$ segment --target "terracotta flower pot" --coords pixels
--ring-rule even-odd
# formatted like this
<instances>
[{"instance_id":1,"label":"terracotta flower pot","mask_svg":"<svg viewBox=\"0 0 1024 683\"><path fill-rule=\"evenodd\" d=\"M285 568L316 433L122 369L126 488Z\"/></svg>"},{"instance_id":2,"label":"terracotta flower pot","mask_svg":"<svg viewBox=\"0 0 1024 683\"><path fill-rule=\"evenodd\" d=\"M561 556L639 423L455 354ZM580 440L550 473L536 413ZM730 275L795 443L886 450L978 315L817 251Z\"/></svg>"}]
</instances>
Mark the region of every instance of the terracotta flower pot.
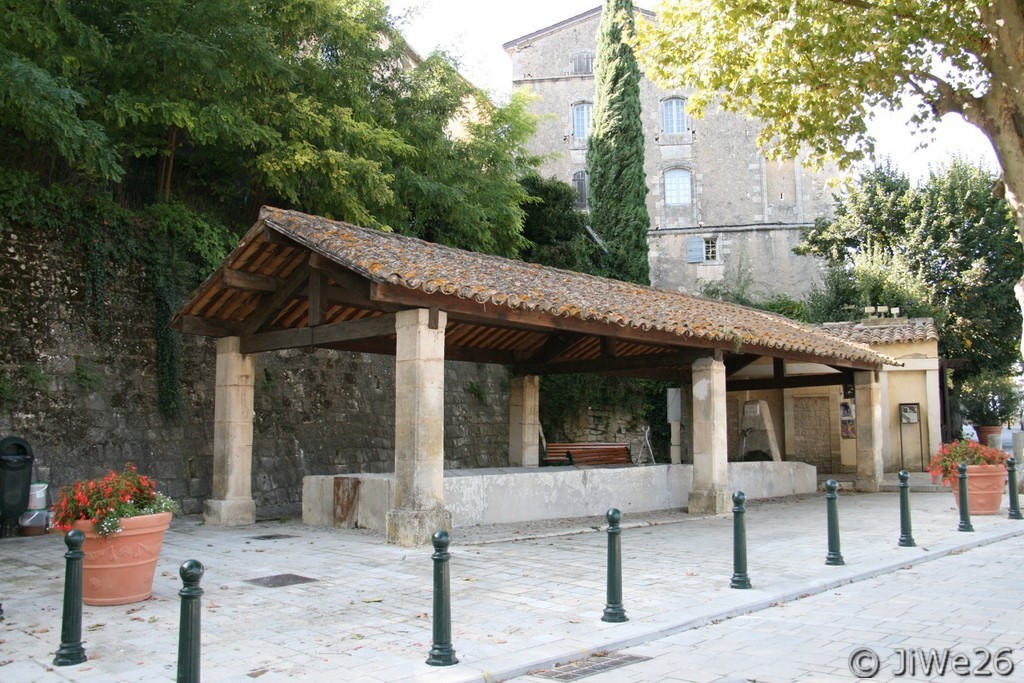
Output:
<instances>
[{"instance_id":1,"label":"terracotta flower pot","mask_svg":"<svg viewBox=\"0 0 1024 683\"><path fill-rule=\"evenodd\" d=\"M1007 469L1001 465L968 465L967 470L967 476L969 509L970 515L995 515L999 513L1007 478ZM959 478L955 477L949 481L958 509L960 504L959 487Z\"/></svg>"},{"instance_id":2,"label":"terracotta flower pot","mask_svg":"<svg viewBox=\"0 0 1024 683\"><path fill-rule=\"evenodd\" d=\"M979 443L985 446L989 446L988 437L991 435L1002 435L1003 428L1000 424L995 426L975 426L975 430L977 434L977 439Z\"/></svg>"},{"instance_id":3,"label":"terracotta flower pot","mask_svg":"<svg viewBox=\"0 0 1024 683\"><path fill-rule=\"evenodd\" d=\"M171 511L149 515L120 519L121 531L103 538L94 532L92 521L75 521L71 527L85 533L83 572L83 602L88 605L100 606L125 604L145 600L151 596L153 580L165 533L169 526L172 515Z\"/></svg>"}]
</instances>

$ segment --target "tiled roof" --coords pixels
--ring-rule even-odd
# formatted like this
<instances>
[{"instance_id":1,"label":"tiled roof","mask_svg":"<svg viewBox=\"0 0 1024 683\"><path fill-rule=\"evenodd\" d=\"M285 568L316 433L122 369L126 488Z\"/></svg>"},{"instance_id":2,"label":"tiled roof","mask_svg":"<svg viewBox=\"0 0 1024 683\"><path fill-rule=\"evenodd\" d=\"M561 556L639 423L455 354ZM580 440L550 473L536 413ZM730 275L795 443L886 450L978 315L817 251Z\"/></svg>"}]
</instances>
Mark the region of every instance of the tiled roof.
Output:
<instances>
[{"instance_id":1,"label":"tiled roof","mask_svg":"<svg viewBox=\"0 0 1024 683\"><path fill-rule=\"evenodd\" d=\"M895 319L880 318L866 322L848 322L826 323L822 325L823 329L840 339L861 344L881 345L903 343L911 343L938 340L938 330L932 318Z\"/></svg>"},{"instance_id":2,"label":"tiled roof","mask_svg":"<svg viewBox=\"0 0 1024 683\"><path fill-rule=\"evenodd\" d=\"M490 305L643 330L656 330L678 336L683 345L688 339L727 343L731 347L761 347L768 356L773 349L815 355L830 360L883 365L890 360L861 345L813 326L801 324L779 315L724 302L477 253L464 251L400 235L368 229L292 211L264 207L261 222L318 253L376 283L399 286L428 293L456 297Z\"/></svg>"}]
</instances>

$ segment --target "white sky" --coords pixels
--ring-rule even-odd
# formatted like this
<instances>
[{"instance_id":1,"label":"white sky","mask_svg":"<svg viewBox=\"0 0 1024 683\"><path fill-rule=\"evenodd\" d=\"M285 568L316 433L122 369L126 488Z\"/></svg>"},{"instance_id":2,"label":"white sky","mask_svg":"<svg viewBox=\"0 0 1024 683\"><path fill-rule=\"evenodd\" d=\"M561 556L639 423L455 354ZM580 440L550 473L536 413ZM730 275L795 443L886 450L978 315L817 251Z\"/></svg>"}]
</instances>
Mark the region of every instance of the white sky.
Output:
<instances>
[{"instance_id":1,"label":"white sky","mask_svg":"<svg viewBox=\"0 0 1024 683\"><path fill-rule=\"evenodd\" d=\"M511 91L511 61L502 48L502 44L599 6L602 0L422 0L391 0L391 14L398 18L403 34L416 51L425 56L437 48L460 60L460 72L474 84L489 91L494 99L501 100ZM912 134L912 129L904 125L911 113L899 114L884 113L871 129L878 142L876 149L879 154L890 158L915 181L926 175L929 167L942 164L955 154L994 170L998 168L989 142L980 132L956 116L949 116L940 124L935 140L922 150L917 149L926 136ZM640 7L656 10L657 2L635 2Z\"/></svg>"}]
</instances>

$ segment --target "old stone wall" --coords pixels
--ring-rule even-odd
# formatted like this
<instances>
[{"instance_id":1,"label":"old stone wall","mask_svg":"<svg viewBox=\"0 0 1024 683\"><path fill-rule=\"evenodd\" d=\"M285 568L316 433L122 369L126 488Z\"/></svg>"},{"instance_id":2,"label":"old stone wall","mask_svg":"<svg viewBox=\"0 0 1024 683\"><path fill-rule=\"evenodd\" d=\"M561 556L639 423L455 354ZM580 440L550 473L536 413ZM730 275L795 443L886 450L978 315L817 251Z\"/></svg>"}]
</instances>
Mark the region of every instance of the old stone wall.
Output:
<instances>
[{"instance_id":1,"label":"old stone wall","mask_svg":"<svg viewBox=\"0 0 1024 683\"><path fill-rule=\"evenodd\" d=\"M60 236L21 230L0 233L0 436L17 435L30 441L42 476L51 483L51 490L81 478L91 478L131 461L160 482L163 491L180 501L186 514L200 512L211 487L213 402L215 356L213 339L184 336L181 417L172 421L161 417L156 408L156 374L153 313L140 272L128 269L108 284L105 300L110 331L101 336L86 300L82 257L61 247ZM303 475L393 470L394 368L391 356L295 350L256 357L253 493L259 517L298 513ZM507 466L508 438L508 375L504 367L448 362L446 372L445 466L451 468Z\"/></svg>"}]
</instances>

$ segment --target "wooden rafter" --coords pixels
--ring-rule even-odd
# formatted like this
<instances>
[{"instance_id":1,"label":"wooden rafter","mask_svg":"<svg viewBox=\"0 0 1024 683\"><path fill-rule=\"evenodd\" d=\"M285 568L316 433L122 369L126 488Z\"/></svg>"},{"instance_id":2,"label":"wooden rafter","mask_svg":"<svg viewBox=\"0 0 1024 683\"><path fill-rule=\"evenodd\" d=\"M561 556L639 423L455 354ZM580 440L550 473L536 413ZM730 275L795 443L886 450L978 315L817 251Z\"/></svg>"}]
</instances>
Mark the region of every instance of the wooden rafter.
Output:
<instances>
[{"instance_id":1,"label":"wooden rafter","mask_svg":"<svg viewBox=\"0 0 1024 683\"><path fill-rule=\"evenodd\" d=\"M303 263L294 270L288 278L284 280L276 291L272 293L265 301L261 300L253 314L245 322L241 330L241 336L250 336L273 318L284 303L290 299L305 282L309 274L309 268Z\"/></svg>"},{"instance_id":2,"label":"wooden rafter","mask_svg":"<svg viewBox=\"0 0 1024 683\"><path fill-rule=\"evenodd\" d=\"M381 315L374 317L334 324L273 331L241 337L240 348L243 353L251 353L292 348L325 346L342 342L385 337L395 334L395 315Z\"/></svg>"},{"instance_id":3,"label":"wooden rafter","mask_svg":"<svg viewBox=\"0 0 1024 683\"><path fill-rule=\"evenodd\" d=\"M597 374L633 370L642 370L680 366L688 366L699 358L709 356L706 351L694 349L675 352L615 358L603 358L592 360L551 362L547 363L519 364L513 366L513 372L516 376L583 373L590 374Z\"/></svg>"},{"instance_id":4,"label":"wooden rafter","mask_svg":"<svg viewBox=\"0 0 1024 683\"><path fill-rule=\"evenodd\" d=\"M809 387L829 386L849 384L853 382L853 375L849 372L815 375L791 375L780 378L735 379L726 381L727 391L752 391L774 389L787 389Z\"/></svg>"}]
</instances>

